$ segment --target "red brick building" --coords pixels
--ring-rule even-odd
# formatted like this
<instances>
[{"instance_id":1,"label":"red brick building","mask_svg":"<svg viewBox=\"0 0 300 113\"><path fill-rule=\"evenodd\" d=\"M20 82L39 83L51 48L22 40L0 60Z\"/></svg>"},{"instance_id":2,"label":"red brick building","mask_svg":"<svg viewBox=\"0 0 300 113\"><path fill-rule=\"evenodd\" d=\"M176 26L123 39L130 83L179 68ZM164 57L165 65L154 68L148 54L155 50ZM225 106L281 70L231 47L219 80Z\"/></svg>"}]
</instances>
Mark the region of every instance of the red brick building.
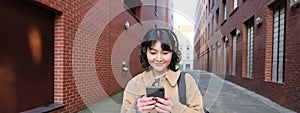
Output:
<instances>
[{"instance_id":1,"label":"red brick building","mask_svg":"<svg viewBox=\"0 0 300 113\"><path fill-rule=\"evenodd\" d=\"M293 0L212 0L200 0L198 6L197 19L196 23L197 28L195 38L196 44L195 49L198 58L195 63L200 69L209 71L221 76L225 76L225 79L235 83L246 88L266 97L279 104L300 113L300 63L299 59L300 53L300 47L299 43L300 39L300 33L298 32L300 28L300 13L299 2L293 4Z\"/></svg>"},{"instance_id":2,"label":"red brick building","mask_svg":"<svg viewBox=\"0 0 300 113\"><path fill-rule=\"evenodd\" d=\"M172 0L161 1L157 0L150 1L130 0L63 0L39 0L35 1L29 0L22 1L14 0L5 0L0 2L1 19L0 65L0 112L10 113L28 111L43 112L40 110L51 110L54 112L76 112L108 96L123 90L127 83L133 76L142 71L139 61L139 44L145 32L155 27L163 27L172 29L173 22L172 9ZM129 70L122 71L123 67L129 68Z\"/></svg>"}]
</instances>

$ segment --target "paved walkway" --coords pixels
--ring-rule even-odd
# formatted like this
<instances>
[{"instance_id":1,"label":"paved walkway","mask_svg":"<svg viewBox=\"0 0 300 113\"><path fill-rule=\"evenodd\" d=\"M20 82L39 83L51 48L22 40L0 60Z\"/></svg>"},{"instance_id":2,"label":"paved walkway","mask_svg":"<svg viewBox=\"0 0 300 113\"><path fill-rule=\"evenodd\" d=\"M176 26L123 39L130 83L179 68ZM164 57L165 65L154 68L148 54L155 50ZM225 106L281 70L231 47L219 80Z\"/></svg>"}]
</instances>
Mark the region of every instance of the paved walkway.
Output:
<instances>
[{"instance_id":1,"label":"paved walkway","mask_svg":"<svg viewBox=\"0 0 300 113\"><path fill-rule=\"evenodd\" d=\"M210 113L297 113L277 104L266 98L246 89L225 80L213 74L204 71L196 70L190 72L193 76L198 84L198 86L203 96L204 103L204 107L209 110ZM120 92L110 97L103 99L94 105L87 108L78 113L119 113L122 101L123 92Z\"/></svg>"},{"instance_id":2,"label":"paved walkway","mask_svg":"<svg viewBox=\"0 0 300 113\"><path fill-rule=\"evenodd\" d=\"M235 84L225 80L213 74L205 72L206 71L191 71L190 73L193 75L203 96L204 100L204 107L208 109L211 113L297 113L277 104L266 98L246 89Z\"/></svg>"}]
</instances>

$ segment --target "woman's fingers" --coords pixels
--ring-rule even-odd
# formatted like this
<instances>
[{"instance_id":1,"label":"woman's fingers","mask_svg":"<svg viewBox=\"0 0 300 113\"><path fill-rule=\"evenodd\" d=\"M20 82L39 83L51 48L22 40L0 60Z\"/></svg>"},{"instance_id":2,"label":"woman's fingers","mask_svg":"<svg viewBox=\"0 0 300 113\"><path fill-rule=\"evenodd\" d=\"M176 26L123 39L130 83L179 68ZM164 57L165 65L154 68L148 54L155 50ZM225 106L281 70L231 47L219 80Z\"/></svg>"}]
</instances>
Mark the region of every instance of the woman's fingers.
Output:
<instances>
[{"instance_id":1,"label":"woman's fingers","mask_svg":"<svg viewBox=\"0 0 300 113\"><path fill-rule=\"evenodd\" d=\"M155 107L155 105L149 105L145 106L141 107L140 106L139 111L143 112L147 111L146 112L153 110Z\"/></svg>"},{"instance_id":2,"label":"woman's fingers","mask_svg":"<svg viewBox=\"0 0 300 113\"><path fill-rule=\"evenodd\" d=\"M146 106L153 105L157 102L155 101L149 101L147 102L139 102L137 103L137 107L142 107Z\"/></svg>"},{"instance_id":3,"label":"woman's fingers","mask_svg":"<svg viewBox=\"0 0 300 113\"><path fill-rule=\"evenodd\" d=\"M147 112L152 110L156 107L155 106L156 101L151 99L153 98L152 97L148 97L144 96L144 97L138 99L137 102L137 107L139 111L143 112Z\"/></svg>"},{"instance_id":4,"label":"woman's fingers","mask_svg":"<svg viewBox=\"0 0 300 113\"><path fill-rule=\"evenodd\" d=\"M157 100L156 106L156 110L159 112L171 112L173 107L173 102L170 97L166 97L165 99L159 98Z\"/></svg>"},{"instance_id":5,"label":"woman's fingers","mask_svg":"<svg viewBox=\"0 0 300 113\"><path fill-rule=\"evenodd\" d=\"M173 106L164 105L158 102L158 103L155 104L156 108L155 109L159 111L157 112L171 112L172 110L172 108Z\"/></svg>"},{"instance_id":6,"label":"woman's fingers","mask_svg":"<svg viewBox=\"0 0 300 113\"><path fill-rule=\"evenodd\" d=\"M155 110L160 113L170 113L170 111L164 110L159 107L155 107Z\"/></svg>"},{"instance_id":7,"label":"woman's fingers","mask_svg":"<svg viewBox=\"0 0 300 113\"><path fill-rule=\"evenodd\" d=\"M173 102L171 98L167 96L164 98L166 99L158 98L157 101L158 102L164 105L169 106L173 106Z\"/></svg>"},{"instance_id":8,"label":"woman's fingers","mask_svg":"<svg viewBox=\"0 0 300 113\"><path fill-rule=\"evenodd\" d=\"M165 99L157 97L153 98L154 97L148 97L144 96L144 97L138 99L137 102L137 106L139 111L144 112L148 112L154 109L158 112L167 113L171 112L173 108L173 102L171 98L167 96L166 95Z\"/></svg>"}]
</instances>

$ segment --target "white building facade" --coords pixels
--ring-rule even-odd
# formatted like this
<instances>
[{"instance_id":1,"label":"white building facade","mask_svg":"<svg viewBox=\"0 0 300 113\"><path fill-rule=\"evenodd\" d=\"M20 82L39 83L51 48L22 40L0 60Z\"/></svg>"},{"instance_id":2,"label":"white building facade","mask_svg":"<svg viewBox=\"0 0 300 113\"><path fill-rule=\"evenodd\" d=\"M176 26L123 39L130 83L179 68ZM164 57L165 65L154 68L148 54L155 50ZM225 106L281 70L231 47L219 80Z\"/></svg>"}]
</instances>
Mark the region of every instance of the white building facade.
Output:
<instances>
[{"instance_id":1,"label":"white building facade","mask_svg":"<svg viewBox=\"0 0 300 113\"><path fill-rule=\"evenodd\" d=\"M176 34L178 38L179 44L179 49L181 52L181 61L179 65L179 70L193 70L194 56L194 46L193 42L194 34L194 29L192 25L182 25L177 27L178 31L175 31Z\"/></svg>"}]
</instances>

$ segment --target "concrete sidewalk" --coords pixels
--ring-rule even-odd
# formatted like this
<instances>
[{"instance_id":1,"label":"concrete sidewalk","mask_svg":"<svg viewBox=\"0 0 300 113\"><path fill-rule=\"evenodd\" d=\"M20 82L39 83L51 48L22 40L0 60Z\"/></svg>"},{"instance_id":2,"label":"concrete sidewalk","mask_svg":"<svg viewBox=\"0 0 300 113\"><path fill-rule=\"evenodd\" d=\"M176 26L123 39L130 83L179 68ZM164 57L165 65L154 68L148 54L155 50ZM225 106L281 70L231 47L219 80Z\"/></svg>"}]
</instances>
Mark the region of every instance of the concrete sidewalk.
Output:
<instances>
[{"instance_id":1,"label":"concrete sidewalk","mask_svg":"<svg viewBox=\"0 0 300 113\"><path fill-rule=\"evenodd\" d=\"M227 81L220 77L208 72L197 70L199 71L190 71L190 72L193 76L198 84L198 86L203 96L204 104L205 108L207 108L210 112L211 113L297 113L295 112L290 110L273 102L267 98L266 98L246 89L228 81Z\"/></svg>"},{"instance_id":2,"label":"concrete sidewalk","mask_svg":"<svg viewBox=\"0 0 300 113\"><path fill-rule=\"evenodd\" d=\"M210 113L297 113L290 110L273 102L270 100L253 92L234 84L223 79L213 74L204 71L197 70L193 71L189 71L195 79L202 94L203 95L204 107L209 110ZM122 91L112 96L104 99L103 99L97 103L79 112L80 113L119 113L121 108L123 92Z\"/></svg>"},{"instance_id":3,"label":"concrete sidewalk","mask_svg":"<svg viewBox=\"0 0 300 113\"><path fill-rule=\"evenodd\" d=\"M120 92L109 97L105 98L101 100L95 104L91 106L87 107L89 108L84 109L77 113L120 113L122 101L123 95L123 91Z\"/></svg>"}]
</instances>

